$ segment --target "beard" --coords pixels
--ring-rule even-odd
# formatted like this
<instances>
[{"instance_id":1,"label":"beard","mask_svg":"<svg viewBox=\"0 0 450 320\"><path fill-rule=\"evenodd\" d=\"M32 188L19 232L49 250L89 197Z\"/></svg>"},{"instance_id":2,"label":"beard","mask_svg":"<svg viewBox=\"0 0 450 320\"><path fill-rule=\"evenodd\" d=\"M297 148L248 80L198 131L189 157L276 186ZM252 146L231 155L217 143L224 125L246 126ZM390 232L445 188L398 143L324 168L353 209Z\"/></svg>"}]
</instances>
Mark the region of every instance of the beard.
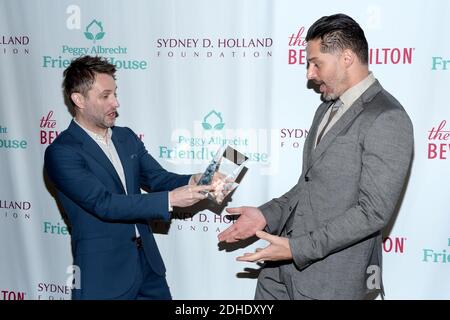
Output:
<instances>
[{"instance_id":1,"label":"beard","mask_svg":"<svg viewBox=\"0 0 450 320\"><path fill-rule=\"evenodd\" d=\"M338 97L338 95L331 93L330 94L322 93L322 98L323 100L328 102L329 101L333 101L337 99Z\"/></svg>"},{"instance_id":2,"label":"beard","mask_svg":"<svg viewBox=\"0 0 450 320\"><path fill-rule=\"evenodd\" d=\"M97 127L105 129L114 127L115 126L115 122L118 116L118 114L116 111L114 117L110 116L109 117L109 113L106 115L94 117L91 118L92 123L94 123Z\"/></svg>"}]
</instances>

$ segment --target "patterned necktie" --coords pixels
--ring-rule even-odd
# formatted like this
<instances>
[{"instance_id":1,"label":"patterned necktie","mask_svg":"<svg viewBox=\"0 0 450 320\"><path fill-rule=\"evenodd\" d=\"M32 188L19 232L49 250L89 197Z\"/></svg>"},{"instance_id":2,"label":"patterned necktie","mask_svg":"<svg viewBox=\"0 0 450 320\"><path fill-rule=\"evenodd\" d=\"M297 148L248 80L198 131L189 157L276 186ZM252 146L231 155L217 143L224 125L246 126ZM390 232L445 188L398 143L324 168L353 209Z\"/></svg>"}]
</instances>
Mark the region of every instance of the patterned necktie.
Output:
<instances>
[{"instance_id":1,"label":"patterned necktie","mask_svg":"<svg viewBox=\"0 0 450 320\"><path fill-rule=\"evenodd\" d=\"M339 99L337 99L334 103L331 108L331 112L330 113L327 121L323 128L318 137L316 146L319 144L326 129L330 123L337 112L339 108L342 104L342 101Z\"/></svg>"}]
</instances>

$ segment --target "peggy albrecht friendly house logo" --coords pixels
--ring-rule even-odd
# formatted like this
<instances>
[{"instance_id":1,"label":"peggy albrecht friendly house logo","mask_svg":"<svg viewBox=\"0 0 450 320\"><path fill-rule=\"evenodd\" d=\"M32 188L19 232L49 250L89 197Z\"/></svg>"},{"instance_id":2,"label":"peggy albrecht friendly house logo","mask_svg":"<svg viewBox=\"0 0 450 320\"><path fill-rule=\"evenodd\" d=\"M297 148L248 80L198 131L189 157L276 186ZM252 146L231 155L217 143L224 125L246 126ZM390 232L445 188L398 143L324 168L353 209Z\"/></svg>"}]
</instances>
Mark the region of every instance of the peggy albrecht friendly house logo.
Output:
<instances>
[{"instance_id":1,"label":"peggy albrecht friendly house logo","mask_svg":"<svg viewBox=\"0 0 450 320\"><path fill-rule=\"evenodd\" d=\"M221 130L223 129L225 124L223 121L221 113L214 110L212 110L205 116L202 123L202 127L206 130Z\"/></svg>"},{"instance_id":2,"label":"peggy albrecht friendly house logo","mask_svg":"<svg viewBox=\"0 0 450 320\"><path fill-rule=\"evenodd\" d=\"M102 22L95 19L93 21L88 24L85 30L84 34L86 38L93 41L94 44L98 40L102 40L105 35L104 28L103 30Z\"/></svg>"},{"instance_id":3,"label":"peggy albrecht friendly house logo","mask_svg":"<svg viewBox=\"0 0 450 320\"><path fill-rule=\"evenodd\" d=\"M123 38L119 35L123 32L127 34L127 30L118 30L113 28L107 20L99 19L98 17L87 19L87 24L82 23L80 14L81 8L75 5L67 18L66 25L68 30L64 42L59 44L56 51L43 55L42 60L42 67L51 69L56 68L63 69L68 67L73 59L84 55L99 56L105 57L111 64L115 65L116 69L122 69L131 71L144 70L149 69L149 62L146 58L146 52L142 50L134 50L131 54L126 46L119 41ZM68 36L73 32L77 32L76 36Z\"/></svg>"}]
</instances>

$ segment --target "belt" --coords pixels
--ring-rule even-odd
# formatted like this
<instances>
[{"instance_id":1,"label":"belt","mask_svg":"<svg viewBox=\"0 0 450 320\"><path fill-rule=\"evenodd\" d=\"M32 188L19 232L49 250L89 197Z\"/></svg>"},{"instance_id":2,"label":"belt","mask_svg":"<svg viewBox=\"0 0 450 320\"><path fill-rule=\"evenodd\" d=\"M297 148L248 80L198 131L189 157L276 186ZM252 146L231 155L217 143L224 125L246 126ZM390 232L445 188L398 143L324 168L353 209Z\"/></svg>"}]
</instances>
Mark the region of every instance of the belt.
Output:
<instances>
[{"instance_id":1,"label":"belt","mask_svg":"<svg viewBox=\"0 0 450 320\"><path fill-rule=\"evenodd\" d=\"M141 237L133 237L132 239L135 243L137 248L140 249L144 246L143 245Z\"/></svg>"}]
</instances>

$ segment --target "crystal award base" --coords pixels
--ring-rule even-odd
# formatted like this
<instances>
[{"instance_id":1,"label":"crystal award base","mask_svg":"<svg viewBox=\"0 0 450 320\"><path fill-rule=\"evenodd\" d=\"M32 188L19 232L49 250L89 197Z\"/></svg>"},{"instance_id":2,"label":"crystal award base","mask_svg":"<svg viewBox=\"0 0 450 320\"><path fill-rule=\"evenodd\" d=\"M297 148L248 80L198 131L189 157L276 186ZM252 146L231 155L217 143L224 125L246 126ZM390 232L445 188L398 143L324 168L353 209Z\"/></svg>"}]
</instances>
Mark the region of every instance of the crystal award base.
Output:
<instances>
[{"instance_id":1,"label":"crystal award base","mask_svg":"<svg viewBox=\"0 0 450 320\"><path fill-rule=\"evenodd\" d=\"M246 156L230 146L225 146L220 148L202 175L197 185L211 185L213 182L214 174L218 173L220 178L220 183L218 184L222 189L217 196L216 194L208 191L208 198L218 204L221 204L224 198L236 188L239 184L235 182L248 160Z\"/></svg>"}]
</instances>

